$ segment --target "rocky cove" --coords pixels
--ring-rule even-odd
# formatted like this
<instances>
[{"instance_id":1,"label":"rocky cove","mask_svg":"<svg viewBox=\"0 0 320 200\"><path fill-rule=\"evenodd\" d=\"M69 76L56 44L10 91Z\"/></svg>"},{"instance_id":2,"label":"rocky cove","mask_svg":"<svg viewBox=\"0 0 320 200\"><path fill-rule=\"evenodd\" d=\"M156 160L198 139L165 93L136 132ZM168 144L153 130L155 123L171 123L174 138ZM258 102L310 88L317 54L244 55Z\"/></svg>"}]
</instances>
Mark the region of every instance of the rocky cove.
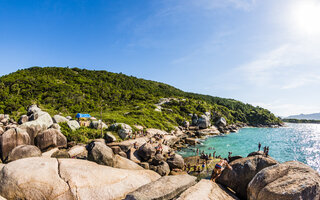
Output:
<instances>
[{"instance_id":1,"label":"rocky cove","mask_svg":"<svg viewBox=\"0 0 320 200\"><path fill-rule=\"evenodd\" d=\"M245 157L236 157L230 164L233 169L225 169L215 183L206 179L198 179L186 172L186 167L192 159L184 159L174 151L182 148L197 144L199 139L211 135L225 134L236 131L246 124L227 125L226 120L222 118L217 119L213 126L210 122L211 114L206 112L201 116L192 115L192 122L185 121L182 126L170 132L138 126L133 127L122 123L110 124L108 129L114 132L104 132L103 138L93 140L86 144L77 144L68 140L61 132L59 123L65 122L73 130L79 129L80 124L71 118L58 115L51 116L34 105L29 107L28 112L16 122L7 115L0 115L0 151L2 160L0 178L0 195L6 199L146 199L191 199L248 199L252 200L277 199L320 199L320 174L303 163L295 161L280 163L272 158L263 156L261 152L254 152ZM90 127L94 129L108 128L108 124L92 121ZM213 167L217 159L211 158L208 165ZM115 134L123 140L117 141Z\"/></svg>"}]
</instances>

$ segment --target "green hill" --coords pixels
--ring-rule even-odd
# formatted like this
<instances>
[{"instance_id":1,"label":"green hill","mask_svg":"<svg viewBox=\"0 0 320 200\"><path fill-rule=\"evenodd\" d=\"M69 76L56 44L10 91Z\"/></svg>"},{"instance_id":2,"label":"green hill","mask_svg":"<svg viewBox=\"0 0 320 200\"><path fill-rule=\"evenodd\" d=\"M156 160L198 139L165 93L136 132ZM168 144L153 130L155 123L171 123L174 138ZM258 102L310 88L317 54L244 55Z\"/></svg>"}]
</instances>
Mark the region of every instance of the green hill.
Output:
<instances>
[{"instance_id":1,"label":"green hill","mask_svg":"<svg viewBox=\"0 0 320 200\"><path fill-rule=\"evenodd\" d=\"M34 67L22 70L0 77L0 113L8 113L16 117L25 113L28 106L35 103L51 114L55 114L60 113L73 116L78 112L89 113L99 118L101 109L103 120L111 123L116 122L122 122L130 124L138 124L150 127L169 129L180 124L186 119L191 120L191 113L201 114L206 111L211 111L217 116L224 116L230 124L240 122L246 123L250 125L268 125L281 123L281 120L265 109L240 102L235 100L184 92L167 84L141 79L135 77L104 71L98 71L74 68L44 67L46 68ZM163 108L161 112L155 111L155 105L162 98L176 98L169 103L162 105Z\"/></svg>"}]
</instances>

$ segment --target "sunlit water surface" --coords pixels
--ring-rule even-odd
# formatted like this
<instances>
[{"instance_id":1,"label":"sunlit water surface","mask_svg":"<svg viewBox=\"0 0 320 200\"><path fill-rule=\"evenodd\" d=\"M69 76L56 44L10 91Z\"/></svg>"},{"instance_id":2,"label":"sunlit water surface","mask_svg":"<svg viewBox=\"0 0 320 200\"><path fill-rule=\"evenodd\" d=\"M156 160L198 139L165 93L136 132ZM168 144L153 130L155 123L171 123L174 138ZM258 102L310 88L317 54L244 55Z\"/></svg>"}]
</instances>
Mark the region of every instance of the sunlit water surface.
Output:
<instances>
[{"instance_id":1,"label":"sunlit water surface","mask_svg":"<svg viewBox=\"0 0 320 200\"><path fill-rule=\"evenodd\" d=\"M183 149L179 152L183 157L195 155L195 149L198 148L202 151L204 151L209 154L215 151L217 156L227 157L229 152L233 152L233 155L239 155L245 157L251 152L258 150L258 143L261 142L263 148L265 146L270 146L269 155L281 162L296 160L304 163L310 166L319 172L320 172L320 124L286 124L286 127L276 128L243 128L236 133L232 133L224 136L220 136L210 137L205 140L199 145L185 149ZM213 146L214 150L208 149Z\"/></svg>"}]
</instances>

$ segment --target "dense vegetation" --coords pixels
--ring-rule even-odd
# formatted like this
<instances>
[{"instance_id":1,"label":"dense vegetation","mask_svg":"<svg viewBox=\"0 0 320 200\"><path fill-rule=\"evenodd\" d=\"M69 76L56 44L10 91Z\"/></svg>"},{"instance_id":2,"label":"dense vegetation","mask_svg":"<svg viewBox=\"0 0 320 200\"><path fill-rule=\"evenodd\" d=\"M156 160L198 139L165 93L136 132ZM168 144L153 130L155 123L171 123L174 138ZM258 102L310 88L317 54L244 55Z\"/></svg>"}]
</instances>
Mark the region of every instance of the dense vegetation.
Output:
<instances>
[{"instance_id":1,"label":"dense vegetation","mask_svg":"<svg viewBox=\"0 0 320 200\"><path fill-rule=\"evenodd\" d=\"M283 122L292 123L313 123L320 124L320 120L315 120L301 119L283 119Z\"/></svg>"},{"instance_id":2,"label":"dense vegetation","mask_svg":"<svg viewBox=\"0 0 320 200\"><path fill-rule=\"evenodd\" d=\"M130 124L139 124L148 127L152 127L164 129L170 129L177 125L181 124L184 119L191 119L190 114L195 113L199 115L206 111L210 111L217 116L222 116L226 118L229 123L233 123L242 122L251 125L260 125L278 124L282 121L265 109L240 102L235 100L184 92L169 85L153 81L135 78L131 76L103 71L96 71L74 68L42 67L34 67L18 71L8 75L0 77L0 113L6 113L11 114L17 117L25 113L28 106L32 104L37 104L43 109L52 114L63 113L61 114L74 116L76 112L88 113L99 118L101 110L103 120L110 123L117 122L122 122ZM176 98L169 103L162 105L162 112L155 111L155 105L162 98L169 98Z\"/></svg>"}]
</instances>

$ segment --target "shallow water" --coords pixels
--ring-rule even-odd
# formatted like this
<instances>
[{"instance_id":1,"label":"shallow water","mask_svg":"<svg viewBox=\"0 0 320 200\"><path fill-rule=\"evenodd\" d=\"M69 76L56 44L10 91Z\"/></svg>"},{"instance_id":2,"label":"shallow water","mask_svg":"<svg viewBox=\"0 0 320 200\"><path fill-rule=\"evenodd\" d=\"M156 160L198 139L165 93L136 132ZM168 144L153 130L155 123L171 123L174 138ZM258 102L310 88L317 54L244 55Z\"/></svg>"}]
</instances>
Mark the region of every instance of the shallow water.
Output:
<instances>
[{"instance_id":1,"label":"shallow water","mask_svg":"<svg viewBox=\"0 0 320 200\"><path fill-rule=\"evenodd\" d=\"M210 137L203 141L202 144L179 151L179 152L183 157L195 155L195 149L198 148L208 154L216 151L216 156L220 155L223 157L227 157L229 152L233 152L232 156L239 155L245 157L250 153L258 150L258 143L261 142L263 148L265 146L270 146L269 155L272 157L281 162L296 160L307 164L319 172L320 172L320 124L286 124L286 127L276 128L243 128L236 133L232 133L224 136L220 136ZM209 147L213 147L215 150L209 150Z\"/></svg>"}]
</instances>

